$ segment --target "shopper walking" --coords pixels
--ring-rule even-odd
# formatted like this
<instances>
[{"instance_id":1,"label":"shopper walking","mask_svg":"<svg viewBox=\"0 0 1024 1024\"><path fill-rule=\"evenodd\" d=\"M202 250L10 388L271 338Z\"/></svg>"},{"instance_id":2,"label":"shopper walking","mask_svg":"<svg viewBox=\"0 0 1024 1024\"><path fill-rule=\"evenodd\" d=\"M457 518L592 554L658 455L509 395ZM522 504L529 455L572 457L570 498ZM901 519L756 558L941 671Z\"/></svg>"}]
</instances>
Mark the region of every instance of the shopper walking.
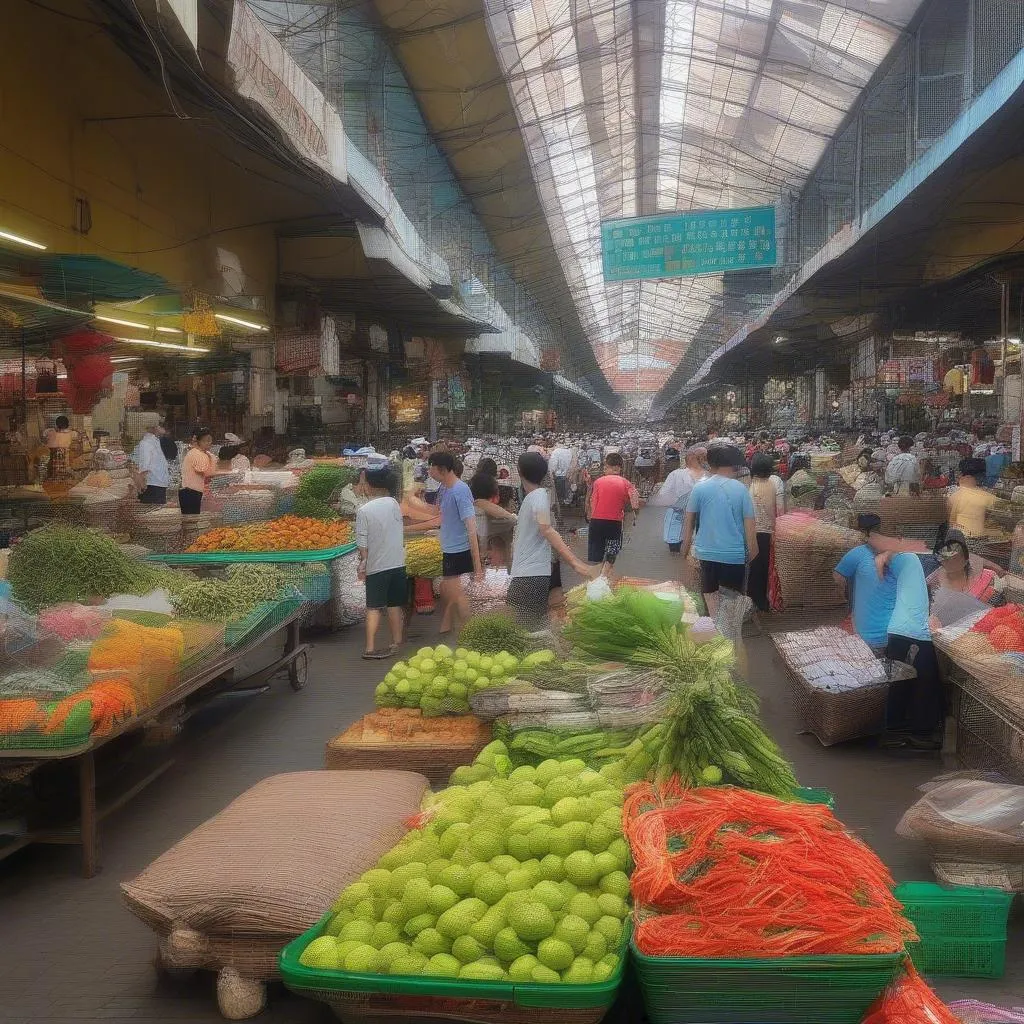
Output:
<instances>
[{"instance_id":1,"label":"shopper walking","mask_svg":"<svg viewBox=\"0 0 1024 1024\"><path fill-rule=\"evenodd\" d=\"M914 446L914 439L908 435L899 438L898 442L899 454L895 455L889 463L885 473L885 481L892 494L899 495L919 494L921 486L921 470L919 460L912 450Z\"/></svg>"},{"instance_id":2,"label":"shopper walking","mask_svg":"<svg viewBox=\"0 0 1024 1024\"><path fill-rule=\"evenodd\" d=\"M391 471L386 466L366 469L366 486L369 499L356 511L355 534L359 560L358 575L366 587L365 649L362 658L382 659L393 655L402 640L405 607L408 602L408 584L405 565L404 531L401 507L391 494L394 484ZM391 640L390 647L379 652L376 647L376 637L384 612L387 617Z\"/></svg>"},{"instance_id":3,"label":"shopper walking","mask_svg":"<svg viewBox=\"0 0 1024 1024\"><path fill-rule=\"evenodd\" d=\"M784 487L782 479L773 473L775 462L769 454L758 452L751 459L751 476L750 493L754 505L757 547L757 554L750 564L748 594L759 612L770 612L769 590L772 564L772 549L776 517L785 512Z\"/></svg>"},{"instance_id":4,"label":"shopper walking","mask_svg":"<svg viewBox=\"0 0 1024 1024\"><path fill-rule=\"evenodd\" d=\"M429 477L438 484L437 496L443 568L441 591L443 610L440 631L444 635L470 616L469 600L462 585L461 576L472 573L476 582L481 583L484 577L479 541L477 536L474 501L470 487L456 474L456 460L449 451L435 451L428 458Z\"/></svg>"},{"instance_id":5,"label":"shopper walking","mask_svg":"<svg viewBox=\"0 0 1024 1024\"><path fill-rule=\"evenodd\" d=\"M658 492L651 501L652 505L666 508L663 529L663 539L672 553L680 553L682 545L683 522L689 496L696 484L707 475L706 459L708 450L702 446L694 446L685 452L684 465L670 472Z\"/></svg>"},{"instance_id":6,"label":"shopper walking","mask_svg":"<svg viewBox=\"0 0 1024 1024\"><path fill-rule=\"evenodd\" d=\"M541 628L546 620L552 583L553 556L563 559L585 578L593 578L600 574L599 567L589 566L576 557L562 539L552 522L551 504L552 498L548 488L541 486L548 474L548 464L541 453L527 451L519 457L518 466L522 486L525 493L519 512L512 548L511 580L506 601L520 623L532 631Z\"/></svg>"},{"instance_id":7,"label":"shopper walking","mask_svg":"<svg viewBox=\"0 0 1024 1024\"><path fill-rule=\"evenodd\" d=\"M183 516L198 516L201 512L204 492L208 481L215 471L215 463L210 451L213 441L212 432L206 428L200 428L195 432L192 445L182 460L182 483L179 492L179 506Z\"/></svg>"},{"instance_id":8,"label":"shopper walking","mask_svg":"<svg viewBox=\"0 0 1024 1024\"><path fill-rule=\"evenodd\" d=\"M626 508L631 507L635 513L639 507L640 501L636 490L630 482L623 477L623 457L617 452L611 452L604 458L604 474L593 481L589 499L588 561L592 563L602 563L607 560L613 561L621 548L623 533L623 522Z\"/></svg>"},{"instance_id":9,"label":"shopper walking","mask_svg":"<svg viewBox=\"0 0 1024 1024\"><path fill-rule=\"evenodd\" d=\"M719 610L721 586L742 594L746 591L746 566L757 553L754 505L749 490L735 478L739 467L743 465L743 453L734 445L711 445L708 450L708 461L712 475L697 483L691 493L685 516L682 552L688 558L692 546L700 562L702 591L709 615L714 617Z\"/></svg>"}]
</instances>

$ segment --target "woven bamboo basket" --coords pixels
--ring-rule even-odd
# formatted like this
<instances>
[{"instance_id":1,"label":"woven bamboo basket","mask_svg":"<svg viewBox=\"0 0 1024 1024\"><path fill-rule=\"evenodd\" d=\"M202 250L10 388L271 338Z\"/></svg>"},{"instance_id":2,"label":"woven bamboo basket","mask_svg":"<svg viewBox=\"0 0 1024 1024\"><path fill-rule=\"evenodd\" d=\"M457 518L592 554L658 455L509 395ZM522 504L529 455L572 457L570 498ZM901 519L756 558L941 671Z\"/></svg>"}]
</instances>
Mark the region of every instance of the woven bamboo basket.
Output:
<instances>
[{"instance_id":1,"label":"woven bamboo basket","mask_svg":"<svg viewBox=\"0 0 1024 1024\"><path fill-rule=\"evenodd\" d=\"M414 772L425 776L432 784L445 785L453 771L460 766L471 764L477 755L491 740L491 729L487 723L479 722L476 737L469 742L455 744L424 742L415 738L396 738L387 742L368 742L358 738L360 722L327 742L325 750L325 768L336 770L400 770Z\"/></svg>"},{"instance_id":2,"label":"woven bamboo basket","mask_svg":"<svg viewBox=\"0 0 1024 1024\"><path fill-rule=\"evenodd\" d=\"M916 678L916 671L903 663L893 662L887 679L879 683L847 691L833 692L811 685L780 649L779 654L786 668L793 695L800 706L805 729L816 737L823 746L830 746L855 739L876 735L884 731L886 706L891 683Z\"/></svg>"}]
</instances>

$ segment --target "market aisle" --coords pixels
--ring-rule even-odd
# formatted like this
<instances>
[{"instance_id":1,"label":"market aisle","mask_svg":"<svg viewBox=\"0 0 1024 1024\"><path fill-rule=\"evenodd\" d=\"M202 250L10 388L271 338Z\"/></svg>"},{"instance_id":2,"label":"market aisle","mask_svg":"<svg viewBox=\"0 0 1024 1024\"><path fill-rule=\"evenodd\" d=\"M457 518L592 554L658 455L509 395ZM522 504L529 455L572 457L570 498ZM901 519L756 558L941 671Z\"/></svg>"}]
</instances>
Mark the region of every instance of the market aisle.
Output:
<instances>
[{"instance_id":1,"label":"market aisle","mask_svg":"<svg viewBox=\"0 0 1024 1024\"><path fill-rule=\"evenodd\" d=\"M182 982L156 978L151 963L155 942L152 933L122 907L117 886L255 782L271 774L321 767L324 743L369 709L382 666L359 659L361 632L354 629L316 643L306 690L295 695L281 676L264 695L223 699L193 721L172 749L175 765L156 783L103 825L103 872L91 881L79 878L77 850L35 847L0 865L0 1020L6 1024L62 1024L97 1019L122 1023L141 1020L219 1022L210 974ZM762 696L765 721L805 781L836 792L838 813L878 851L899 878L930 878L927 862L893 832L895 822L913 799L915 787L938 771L938 761L886 755L861 747L824 750L812 737L800 736L783 677L767 637L748 642L754 683ZM661 543L661 510L642 511L638 526L628 536L619 565L622 574L662 580L678 566ZM992 983L953 980L938 987L949 997L966 994L1008 1004L1024 992L1024 949L1019 930L1006 979ZM325 1008L272 989L269 1010L259 1019L270 1024L320 1024L335 1019ZM415 619L412 643L416 647L436 630L436 618Z\"/></svg>"}]
</instances>

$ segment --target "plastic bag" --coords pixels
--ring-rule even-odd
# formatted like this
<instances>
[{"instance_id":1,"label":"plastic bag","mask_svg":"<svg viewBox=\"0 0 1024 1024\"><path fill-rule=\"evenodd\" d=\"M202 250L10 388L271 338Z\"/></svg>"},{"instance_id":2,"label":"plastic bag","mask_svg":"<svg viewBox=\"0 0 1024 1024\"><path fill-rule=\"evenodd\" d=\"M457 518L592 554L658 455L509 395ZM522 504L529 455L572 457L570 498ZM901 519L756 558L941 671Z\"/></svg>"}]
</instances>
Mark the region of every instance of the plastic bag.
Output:
<instances>
[{"instance_id":1,"label":"plastic bag","mask_svg":"<svg viewBox=\"0 0 1024 1024\"><path fill-rule=\"evenodd\" d=\"M955 823L972 827L1003 832L1024 838L1024 786L1014 785L997 779L976 777L973 773L953 773L930 782L924 787L927 803L941 816Z\"/></svg>"},{"instance_id":2,"label":"plastic bag","mask_svg":"<svg viewBox=\"0 0 1024 1024\"><path fill-rule=\"evenodd\" d=\"M955 1001L949 1005L949 1009L962 1024L1024 1024L1024 1006L1004 1009L990 1004L971 999Z\"/></svg>"},{"instance_id":3,"label":"plastic bag","mask_svg":"<svg viewBox=\"0 0 1024 1024\"><path fill-rule=\"evenodd\" d=\"M602 575L590 581L586 585L586 596L587 600L596 601L604 599L612 595L612 588L606 577Z\"/></svg>"}]
</instances>

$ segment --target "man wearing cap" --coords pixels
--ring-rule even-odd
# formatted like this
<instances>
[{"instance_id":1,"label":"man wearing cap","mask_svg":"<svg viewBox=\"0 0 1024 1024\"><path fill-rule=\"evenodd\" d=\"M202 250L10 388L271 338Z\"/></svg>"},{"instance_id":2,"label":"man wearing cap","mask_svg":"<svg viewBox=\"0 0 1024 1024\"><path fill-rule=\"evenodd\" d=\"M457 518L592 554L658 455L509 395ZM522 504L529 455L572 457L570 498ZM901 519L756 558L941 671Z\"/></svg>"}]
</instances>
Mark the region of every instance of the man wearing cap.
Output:
<instances>
[{"instance_id":1,"label":"man wearing cap","mask_svg":"<svg viewBox=\"0 0 1024 1024\"><path fill-rule=\"evenodd\" d=\"M692 545L701 564L701 587L709 615L715 617L720 603L719 588L724 587L742 594L746 589L746 566L758 553L755 511L750 491L736 478L739 468L744 465L742 452L733 444L709 445L707 457L711 475L695 484L690 495L684 520L683 557L688 557Z\"/></svg>"}]
</instances>

